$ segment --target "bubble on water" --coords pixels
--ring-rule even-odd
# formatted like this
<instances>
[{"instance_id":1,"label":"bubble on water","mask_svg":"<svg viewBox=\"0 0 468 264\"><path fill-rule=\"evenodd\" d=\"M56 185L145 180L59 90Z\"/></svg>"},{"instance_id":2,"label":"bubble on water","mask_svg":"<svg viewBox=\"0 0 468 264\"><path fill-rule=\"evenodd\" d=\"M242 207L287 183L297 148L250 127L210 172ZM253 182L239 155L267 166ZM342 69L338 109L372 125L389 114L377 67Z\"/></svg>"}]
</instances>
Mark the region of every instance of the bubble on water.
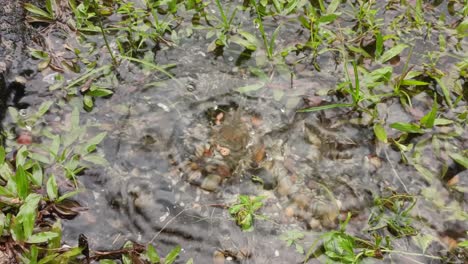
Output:
<instances>
[{"instance_id":1,"label":"bubble on water","mask_svg":"<svg viewBox=\"0 0 468 264\"><path fill-rule=\"evenodd\" d=\"M228 59L228 61L232 62L234 59L232 56L229 56Z\"/></svg>"},{"instance_id":2,"label":"bubble on water","mask_svg":"<svg viewBox=\"0 0 468 264\"><path fill-rule=\"evenodd\" d=\"M25 109L20 109L18 112L19 115L23 117L25 117L27 113L27 110Z\"/></svg>"}]
</instances>

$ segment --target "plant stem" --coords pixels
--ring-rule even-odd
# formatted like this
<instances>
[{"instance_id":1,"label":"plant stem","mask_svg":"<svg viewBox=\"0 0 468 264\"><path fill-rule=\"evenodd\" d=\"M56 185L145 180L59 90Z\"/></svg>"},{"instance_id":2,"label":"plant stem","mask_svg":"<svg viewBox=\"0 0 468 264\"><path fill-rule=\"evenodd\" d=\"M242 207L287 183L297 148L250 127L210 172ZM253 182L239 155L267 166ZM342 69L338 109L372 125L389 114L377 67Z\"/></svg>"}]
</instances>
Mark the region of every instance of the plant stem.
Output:
<instances>
[{"instance_id":1,"label":"plant stem","mask_svg":"<svg viewBox=\"0 0 468 264\"><path fill-rule=\"evenodd\" d=\"M101 30L106 47L111 57L114 66L116 69L118 65L116 60L113 54L109 44L105 33L103 27L102 19L101 15L99 11L99 6L96 0L93 1L95 9L95 10L98 20L99 26Z\"/></svg>"}]
</instances>

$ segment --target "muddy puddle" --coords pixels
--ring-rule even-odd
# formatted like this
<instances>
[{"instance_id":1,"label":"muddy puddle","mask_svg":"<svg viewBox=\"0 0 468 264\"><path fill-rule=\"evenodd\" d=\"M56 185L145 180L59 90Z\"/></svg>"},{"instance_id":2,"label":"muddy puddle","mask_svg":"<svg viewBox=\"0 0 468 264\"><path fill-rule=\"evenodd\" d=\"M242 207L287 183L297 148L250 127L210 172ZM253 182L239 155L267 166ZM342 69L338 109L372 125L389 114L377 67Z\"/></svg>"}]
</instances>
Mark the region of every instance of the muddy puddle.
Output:
<instances>
[{"instance_id":1,"label":"muddy puddle","mask_svg":"<svg viewBox=\"0 0 468 264\"><path fill-rule=\"evenodd\" d=\"M115 80L105 80L115 93L110 97L96 99L93 111L81 113L82 123L96 124L96 132L104 131L108 133L100 149L108 161L106 166L87 170L78 178L83 191L75 199L86 209L73 219L62 221L65 244L76 245L79 234L87 235L91 248L98 250L118 249L128 240L144 243L152 242L163 255L178 244L183 248L177 263L183 263L192 257L196 263L286 263L299 263L305 258L279 237L294 229L306 235L301 242L306 251L323 232L339 228L339 222L345 220L349 211L352 215L347 230L352 234L369 238L365 228L377 209L375 199L397 193L415 194L415 204L411 213L412 227L440 242L446 236L458 238L466 237L466 192L451 190L446 181L457 175L466 191L467 170L447 159L448 152L467 148L468 136L465 126L458 126L448 131L434 129L433 134L416 136L407 141L416 145L420 154L418 166L404 164L400 149L376 141L369 114L355 112L348 108L338 108L311 113L298 113L298 109L343 100L331 92L344 76L343 66L330 52L318 57L321 71L314 69L313 62L306 59L297 64L300 54L289 54L284 61L294 74L280 70L267 72L266 79L252 75L248 68L258 65L259 57L252 57L235 44L219 52L206 52L210 42L205 40L203 32L196 32L187 37L181 36L178 46L146 51L160 64L177 64L170 71L174 78L169 78L159 72L125 60L118 66ZM255 219L253 232L243 232L226 209L236 201L239 194L265 197L260 213L266 219ZM394 98L378 103L376 107L388 123L410 121L415 118ZM22 99L35 106L34 99L55 97L51 92L41 93L38 87L48 87L53 76L51 71L42 71L26 82L29 93ZM298 26L287 17L282 21L266 21L273 31L279 22L285 25L278 35L278 46L305 39ZM416 236L402 236L393 240L394 251L421 252ZM388 253L383 256L383 262L407 263L408 257L421 263L439 263L423 256ZM413 105L425 112L430 110L430 97L420 94L414 97ZM434 242L424 252L429 255L441 256L447 253L442 244ZM452 137L440 137L439 156L434 153L432 135L444 135L449 133ZM55 114L60 115L71 109L65 103L54 107ZM429 179L428 170L434 174L446 170L445 178ZM445 111L447 118L467 105L463 102L455 109ZM396 63L394 72L402 72L404 63ZM421 38L417 40L430 46L434 40ZM243 13L240 17L246 25L250 14ZM399 133L387 127L389 138ZM307 263L319 263L325 261L322 256ZM65 100L81 107L80 100ZM412 56L414 63L418 62L419 56ZM392 16L391 10L384 17ZM93 41L101 41L97 35ZM461 44L466 49L466 40Z\"/></svg>"}]
</instances>

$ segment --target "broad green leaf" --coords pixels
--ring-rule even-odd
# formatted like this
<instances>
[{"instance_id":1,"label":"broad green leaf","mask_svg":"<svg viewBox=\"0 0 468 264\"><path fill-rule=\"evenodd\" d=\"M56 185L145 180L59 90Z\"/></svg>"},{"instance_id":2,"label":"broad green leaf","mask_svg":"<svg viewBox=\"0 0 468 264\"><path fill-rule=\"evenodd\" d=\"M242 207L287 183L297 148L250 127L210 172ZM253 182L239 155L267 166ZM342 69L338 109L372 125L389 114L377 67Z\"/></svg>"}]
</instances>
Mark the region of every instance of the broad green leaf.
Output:
<instances>
[{"instance_id":1,"label":"broad green leaf","mask_svg":"<svg viewBox=\"0 0 468 264\"><path fill-rule=\"evenodd\" d=\"M45 51L30 48L29 50L30 54L33 58L44 60L50 59L48 53L44 52Z\"/></svg>"},{"instance_id":2,"label":"broad green leaf","mask_svg":"<svg viewBox=\"0 0 468 264\"><path fill-rule=\"evenodd\" d=\"M444 96L444 98L447 104L450 108L453 108L453 105L450 96L450 92L446 85L445 85L444 81L446 81L449 79L447 78L443 78L443 80L439 78L434 78L439 85L441 89Z\"/></svg>"},{"instance_id":3,"label":"broad green leaf","mask_svg":"<svg viewBox=\"0 0 468 264\"><path fill-rule=\"evenodd\" d=\"M151 244L148 244L147 251L146 255L152 264L159 263L160 263L160 258L157 252Z\"/></svg>"},{"instance_id":4,"label":"broad green leaf","mask_svg":"<svg viewBox=\"0 0 468 264\"><path fill-rule=\"evenodd\" d=\"M59 255L58 253L49 253L48 255L42 258L41 259L38 263L39 264L44 264L53 263L54 259L55 261Z\"/></svg>"},{"instance_id":5,"label":"broad green leaf","mask_svg":"<svg viewBox=\"0 0 468 264\"><path fill-rule=\"evenodd\" d=\"M59 258L65 260L69 260L71 258L81 255L82 249L78 247L76 247L63 253L59 256ZM69 261L67 261L64 263L69 263Z\"/></svg>"},{"instance_id":6,"label":"broad green leaf","mask_svg":"<svg viewBox=\"0 0 468 264\"><path fill-rule=\"evenodd\" d=\"M5 160L6 154L5 150L3 146L0 146L0 166L2 166L4 164Z\"/></svg>"},{"instance_id":7,"label":"broad green leaf","mask_svg":"<svg viewBox=\"0 0 468 264\"><path fill-rule=\"evenodd\" d=\"M180 253L181 249L181 247L180 246L176 246L165 258L164 264L170 264L174 263L174 262Z\"/></svg>"},{"instance_id":8,"label":"broad green leaf","mask_svg":"<svg viewBox=\"0 0 468 264\"><path fill-rule=\"evenodd\" d=\"M330 4L328 6L326 12L327 14L331 14L335 12L340 4L341 2L341 0L332 0Z\"/></svg>"},{"instance_id":9,"label":"broad green leaf","mask_svg":"<svg viewBox=\"0 0 468 264\"><path fill-rule=\"evenodd\" d=\"M71 119L71 127L72 131L80 126L80 112L78 108L76 107L75 107L72 112ZM67 146L69 145L65 145L65 147Z\"/></svg>"},{"instance_id":10,"label":"broad green leaf","mask_svg":"<svg viewBox=\"0 0 468 264\"><path fill-rule=\"evenodd\" d=\"M468 157L459 153L452 153L448 155L459 164L463 166L468 169Z\"/></svg>"},{"instance_id":11,"label":"broad green leaf","mask_svg":"<svg viewBox=\"0 0 468 264\"><path fill-rule=\"evenodd\" d=\"M102 88L98 88L94 90L92 90L92 89L88 92L86 94L93 97L103 97L108 96L113 94L113 91L108 89Z\"/></svg>"},{"instance_id":12,"label":"broad green leaf","mask_svg":"<svg viewBox=\"0 0 468 264\"><path fill-rule=\"evenodd\" d=\"M12 119L13 123L18 124L18 123L20 119L20 117L18 111L17 112L16 108L12 107L8 107L8 111L11 119Z\"/></svg>"},{"instance_id":13,"label":"broad green leaf","mask_svg":"<svg viewBox=\"0 0 468 264\"><path fill-rule=\"evenodd\" d=\"M86 94L83 98L83 103L86 108L91 109L92 109L94 105L93 98L91 96L87 95Z\"/></svg>"},{"instance_id":14,"label":"broad green leaf","mask_svg":"<svg viewBox=\"0 0 468 264\"><path fill-rule=\"evenodd\" d=\"M34 245L32 245L30 249L30 253L28 257L29 264L36 264L37 262L38 252L38 248Z\"/></svg>"},{"instance_id":15,"label":"broad green leaf","mask_svg":"<svg viewBox=\"0 0 468 264\"><path fill-rule=\"evenodd\" d=\"M108 164L107 160L101 156L96 154L91 154L84 157L83 156L83 160L90 162L94 164L104 166Z\"/></svg>"},{"instance_id":16,"label":"broad green leaf","mask_svg":"<svg viewBox=\"0 0 468 264\"><path fill-rule=\"evenodd\" d=\"M46 242L58 236L58 234L54 232L49 232L45 231L47 232L43 232L31 235L27 240L28 243L34 243L32 244L42 243Z\"/></svg>"},{"instance_id":17,"label":"broad green leaf","mask_svg":"<svg viewBox=\"0 0 468 264\"><path fill-rule=\"evenodd\" d=\"M240 87L235 90L241 93L246 93L258 90L264 87L265 84L262 82L263 83L258 83L241 87Z\"/></svg>"},{"instance_id":18,"label":"broad green leaf","mask_svg":"<svg viewBox=\"0 0 468 264\"><path fill-rule=\"evenodd\" d=\"M424 86L429 85L429 83L422 81L415 80L411 79L406 79L401 82L401 85L410 86Z\"/></svg>"},{"instance_id":19,"label":"broad green leaf","mask_svg":"<svg viewBox=\"0 0 468 264\"><path fill-rule=\"evenodd\" d=\"M437 241L436 240L432 235L420 234L419 234L417 235L412 237L413 241L419 246L423 253L427 252L426 251L426 250L433 241Z\"/></svg>"},{"instance_id":20,"label":"broad green leaf","mask_svg":"<svg viewBox=\"0 0 468 264\"><path fill-rule=\"evenodd\" d=\"M51 156L52 159L55 159L58 155L59 150L61 141L59 135L54 135L52 142L50 145L49 149Z\"/></svg>"},{"instance_id":21,"label":"broad green leaf","mask_svg":"<svg viewBox=\"0 0 468 264\"><path fill-rule=\"evenodd\" d=\"M337 19L338 16L335 14L327 14L327 15L320 17L321 18L317 21L320 23L328 23L332 22Z\"/></svg>"},{"instance_id":22,"label":"broad green leaf","mask_svg":"<svg viewBox=\"0 0 468 264\"><path fill-rule=\"evenodd\" d=\"M52 1L56 2L54 1L56 0L46 0L46 9L48 13L53 15L54 13L53 5Z\"/></svg>"},{"instance_id":23,"label":"broad green leaf","mask_svg":"<svg viewBox=\"0 0 468 264\"><path fill-rule=\"evenodd\" d=\"M237 36L232 36L230 40L235 43L249 50L254 51L257 49L257 45Z\"/></svg>"},{"instance_id":24,"label":"broad green leaf","mask_svg":"<svg viewBox=\"0 0 468 264\"><path fill-rule=\"evenodd\" d=\"M27 146L23 146L17 151L16 158L16 166L18 167L19 165L23 166L26 162L26 158L28 157L29 153L29 152L26 147Z\"/></svg>"},{"instance_id":25,"label":"broad green leaf","mask_svg":"<svg viewBox=\"0 0 468 264\"><path fill-rule=\"evenodd\" d=\"M70 192L68 192L59 197L56 202L60 202L73 196L83 191L83 190L78 189Z\"/></svg>"},{"instance_id":26,"label":"broad green leaf","mask_svg":"<svg viewBox=\"0 0 468 264\"><path fill-rule=\"evenodd\" d=\"M15 193L11 192L9 189L4 187L0 185L0 196L9 197L16 197Z\"/></svg>"},{"instance_id":27,"label":"broad green leaf","mask_svg":"<svg viewBox=\"0 0 468 264\"><path fill-rule=\"evenodd\" d=\"M229 213L231 214L235 214L239 212L244 206L241 204L236 204L238 205L234 205L229 208Z\"/></svg>"},{"instance_id":28,"label":"broad green leaf","mask_svg":"<svg viewBox=\"0 0 468 264\"><path fill-rule=\"evenodd\" d=\"M449 125L454 123L454 121L449 119L441 118L436 118L434 121L434 125L439 126Z\"/></svg>"},{"instance_id":29,"label":"broad green leaf","mask_svg":"<svg viewBox=\"0 0 468 264\"><path fill-rule=\"evenodd\" d=\"M383 51L383 38L380 31L378 31L375 35L376 39L376 43L375 58L379 58L381 55Z\"/></svg>"},{"instance_id":30,"label":"broad green leaf","mask_svg":"<svg viewBox=\"0 0 468 264\"><path fill-rule=\"evenodd\" d=\"M29 194L24 203L20 208L16 218L17 222L22 224L25 239L28 239L32 234L34 227L37 212L37 208L40 200L41 200L41 195L33 193Z\"/></svg>"},{"instance_id":31,"label":"broad green leaf","mask_svg":"<svg viewBox=\"0 0 468 264\"><path fill-rule=\"evenodd\" d=\"M27 173L23 168L23 166L19 165L18 166L16 172L15 182L16 184L18 196L23 200L26 198L29 192L29 184L26 173Z\"/></svg>"},{"instance_id":32,"label":"broad green leaf","mask_svg":"<svg viewBox=\"0 0 468 264\"><path fill-rule=\"evenodd\" d=\"M420 127L419 125L415 124L405 123L401 122L391 123L390 127L398 130L403 132L414 133L424 133L424 132Z\"/></svg>"},{"instance_id":33,"label":"broad green leaf","mask_svg":"<svg viewBox=\"0 0 468 264\"><path fill-rule=\"evenodd\" d=\"M468 34L468 19L464 18L466 19L458 25L456 29L458 34L462 35L463 36L467 36Z\"/></svg>"},{"instance_id":34,"label":"broad green leaf","mask_svg":"<svg viewBox=\"0 0 468 264\"><path fill-rule=\"evenodd\" d=\"M358 47L351 45L346 45L347 48L351 51L357 54L361 54L363 56L367 58L371 58L371 56L366 52L368 51L366 51L360 47Z\"/></svg>"},{"instance_id":35,"label":"broad green leaf","mask_svg":"<svg viewBox=\"0 0 468 264\"><path fill-rule=\"evenodd\" d=\"M32 177L31 179L35 185L40 186L42 185L43 176L43 172L41 167L37 162L33 165L32 170Z\"/></svg>"},{"instance_id":36,"label":"broad green leaf","mask_svg":"<svg viewBox=\"0 0 468 264\"><path fill-rule=\"evenodd\" d=\"M107 133L108 132L104 132L100 133L91 139L87 141L86 146L87 151L90 148L88 147L94 146L100 144L105 137L106 137Z\"/></svg>"},{"instance_id":37,"label":"broad green leaf","mask_svg":"<svg viewBox=\"0 0 468 264\"><path fill-rule=\"evenodd\" d=\"M381 124L376 123L375 125L374 123L374 132L378 140L382 141L380 142L386 143L388 142L387 138L387 134L384 128Z\"/></svg>"},{"instance_id":38,"label":"broad green leaf","mask_svg":"<svg viewBox=\"0 0 468 264\"><path fill-rule=\"evenodd\" d=\"M83 127L79 128L77 128L73 129L63 137L63 148L65 149L77 141L80 136L82 136L85 131L85 128Z\"/></svg>"},{"instance_id":39,"label":"broad green leaf","mask_svg":"<svg viewBox=\"0 0 468 264\"><path fill-rule=\"evenodd\" d=\"M116 264L116 262L112 260L106 259L102 260L100 260L99 263L102 264Z\"/></svg>"},{"instance_id":40,"label":"broad green leaf","mask_svg":"<svg viewBox=\"0 0 468 264\"><path fill-rule=\"evenodd\" d=\"M52 21L54 18L50 14L43 10L29 3L26 3L24 6L25 9L33 14L33 15L38 16L42 18L47 19Z\"/></svg>"},{"instance_id":41,"label":"broad green leaf","mask_svg":"<svg viewBox=\"0 0 468 264\"><path fill-rule=\"evenodd\" d=\"M435 178L436 178L434 174L428 169L424 167L419 164L414 164L415 169L421 174L428 183L432 183Z\"/></svg>"},{"instance_id":42,"label":"broad green leaf","mask_svg":"<svg viewBox=\"0 0 468 264\"><path fill-rule=\"evenodd\" d=\"M3 234L4 228L6 224L6 218L4 213L0 211L0 234Z\"/></svg>"},{"instance_id":43,"label":"broad green leaf","mask_svg":"<svg viewBox=\"0 0 468 264\"><path fill-rule=\"evenodd\" d=\"M53 104L53 102L51 101L46 101L44 102L40 105L37 114L36 112L36 117L38 118L43 116L50 108Z\"/></svg>"},{"instance_id":44,"label":"broad green leaf","mask_svg":"<svg viewBox=\"0 0 468 264\"><path fill-rule=\"evenodd\" d=\"M458 247L467 248L468 248L468 240L465 240L463 241L459 243L458 242Z\"/></svg>"},{"instance_id":45,"label":"broad green leaf","mask_svg":"<svg viewBox=\"0 0 468 264\"><path fill-rule=\"evenodd\" d=\"M257 43L258 41L256 37L254 37L256 36L247 31L241 30L240 31L239 29L238 34L242 36L248 41L252 43Z\"/></svg>"},{"instance_id":46,"label":"broad green leaf","mask_svg":"<svg viewBox=\"0 0 468 264\"><path fill-rule=\"evenodd\" d=\"M58 194L58 188L56 180L54 174L50 175L48 180L47 183L47 193L50 200L53 201L57 198Z\"/></svg>"},{"instance_id":47,"label":"broad green leaf","mask_svg":"<svg viewBox=\"0 0 468 264\"><path fill-rule=\"evenodd\" d=\"M431 128L435 125L434 124L436 117L438 108L438 104L436 98L434 98L434 100L432 108L430 112L428 113L423 117L422 117L420 121L421 125L427 128Z\"/></svg>"},{"instance_id":48,"label":"broad green leaf","mask_svg":"<svg viewBox=\"0 0 468 264\"><path fill-rule=\"evenodd\" d=\"M351 107L354 105L352 104L330 104L326 105L320 106L308 108L297 110L297 112L313 112L318 111L331 109L336 108L347 107Z\"/></svg>"},{"instance_id":49,"label":"broad green leaf","mask_svg":"<svg viewBox=\"0 0 468 264\"><path fill-rule=\"evenodd\" d=\"M30 152L29 157L33 160L47 164L50 164L51 162L48 157L39 153Z\"/></svg>"},{"instance_id":50,"label":"broad green leaf","mask_svg":"<svg viewBox=\"0 0 468 264\"><path fill-rule=\"evenodd\" d=\"M395 46L383 53L379 60L382 64L383 63L389 60L398 55L405 49L409 46L405 44L398 44Z\"/></svg>"}]
</instances>

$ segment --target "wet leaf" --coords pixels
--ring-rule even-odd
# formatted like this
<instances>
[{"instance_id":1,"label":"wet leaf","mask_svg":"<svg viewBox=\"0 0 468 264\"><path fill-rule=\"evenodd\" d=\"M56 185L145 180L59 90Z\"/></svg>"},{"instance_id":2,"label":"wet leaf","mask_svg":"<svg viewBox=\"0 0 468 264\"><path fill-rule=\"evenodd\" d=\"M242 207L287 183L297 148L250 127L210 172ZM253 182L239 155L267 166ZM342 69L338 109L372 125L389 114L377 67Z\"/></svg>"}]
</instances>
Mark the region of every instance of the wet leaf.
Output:
<instances>
[{"instance_id":1,"label":"wet leaf","mask_svg":"<svg viewBox=\"0 0 468 264\"><path fill-rule=\"evenodd\" d=\"M58 236L58 234L54 232L49 232L45 231L47 232L43 232L32 235L26 240L28 241L26 242L35 244L38 243L43 243L48 241Z\"/></svg>"},{"instance_id":2,"label":"wet leaf","mask_svg":"<svg viewBox=\"0 0 468 264\"><path fill-rule=\"evenodd\" d=\"M94 105L93 98L91 96L87 95L86 94L83 98L83 103L85 107L85 108L90 109L92 109Z\"/></svg>"},{"instance_id":3,"label":"wet leaf","mask_svg":"<svg viewBox=\"0 0 468 264\"><path fill-rule=\"evenodd\" d=\"M103 132L101 133L100 133L91 139L87 141L86 148L87 151L91 152L93 150L89 149L92 148L101 143L104 138L106 137L107 133L108 132Z\"/></svg>"},{"instance_id":4,"label":"wet leaf","mask_svg":"<svg viewBox=\"0 0 468 264\"><path fill-rule=\"evenodd\" d=\"M83 156L83 160L90 162L94 164L104 166L108 164L107 160L101 156L97 154L91 154L84 157Z\"/></svg>"},{"instance_id":5,"label":"wet leaf","mask_svg":"<svg viewBox=\"0 0 468 264\"><path fill-rule=\"evenodd\" d=\"M434 121L434 125L437 126L441 126L453 124L454 122L453 120L441 118L436 118Z\"/></svg>"},{"instance_id":6,"label":"wet leaf","mask_svg":"<svg viewBox=\"0 0 468 264\"><path fill-rule=\"evenodd\" d=\"M29 3L26 3L24 6L26 10L30 12L34 15L48 20L53 21L54 17L45 11Z\"/></svg>"},{"instance_id":7,"label":"wet leaf","mask_svg":"<svg viewBox=\"0 0 468 264\"><path fill-rule=\"evenodd\" d=\"M326 12L327 14L331 14L335 12L340 4L341 2L341 0L332 0L330 4L328 6Z\"/></svg>"},{"instance_id":8,"label":"wet leaf","mask_svg":"<svg viewBox=\"0 0 468 264\"><path fill-rule=\"evenodd\" d=\"M34 194L29 194L24 203L20 208L16 218L18 222L18 223L22 224L23 229L24 233L24 236L27 240L32 234L32 233L34 226L37 212L37 208L40 200L41 200L41 195L32 193Z\"/></svg>"},{"instance_id":9,"label":"wet leaf","mask_svg":"<svg viewBox=\"0 0 468 264\"><path fill-rule=\"evenodd\" d=\"M102 259L104 260L100 260L99 263L102 264L116 264L116 262L112 260L106 259Z\"/></svg>"},{"instance_id":10,"label":"wet leaf","mask_svg":"<svg viewBox=\"0 0 468 264\"><path fill-rule=\"evenodd\" d=\"M49 149L51 156L53 159L57 157L58 155L59 150L60 146L60 136L58 135L54 135L53 138L52 143L50 145Z\"/></svg>"},{"instance_id":11,"label":"wet leaf","mask_svg":"<svg viewBox=\"0 0 468 264\"><path fill-rule=\"evenodd\" d=\"M40 186L42 185L43 175L42 169L40 165L37 162L33 165L32 170L32 176L31 178L34 184L38 186Z\"/></svg>"},{"instance_id":12,"label":"wet leaf","mask_svg":"<svg viewBox=\"0 0 468 264\"><path fill-rule=\"evenodd\" d=\"M435 238L433 236L429 235L422 234L418 234L418 235L412 237L416 244L419 246L423 253L425 253L430 244L434 241L435 241Z\"/></svg>"},{"instance_id":13,"label":"wet leaf","mask_svg":"<svg viewBox=\"0 0 468 264\"><path fill-rule=\"evenodd\" d=\"M434 125L438 108L438 104L436 98L434 98L434 100L432 108L430 112L423 117L420 121L421 125L422 125L427 128L432 128Z\"/></svg>"},{"instance_id":14,"label":"wet leaf","mask_svg":"<svg viewBox=\"0 0 468 264\"><path fill-rule=\"evenodd\" d=\"M79 189L69 192L66 193L61 196L57 199L57 202L61 202L70 201L65 199L67 199L83 191ZM79 206L79 203L72 201L75 203Z\"/></svg>"},{"instance_id":15,"label":"wet leaf","mask_svg":"<svg viewBox=\"0 0 468 264\"><path fill-rule=\"evenodd\" d=\"M263 83L258 83L241 87L240 87L235 90L241 93L246 93L255 91L260 89L264 87L265 84L262 82Z\"/></svg>"},{"instance_id":16,"label":"wet leaf","mask_svg":"<svg viewBox=\"0 0 468 264\"><path fill-rule=\"evenodd\" d=\"M52 173L49 178L47 182L47 193L50 200L53 201L57 198L58 194L58 188L56 180L54 175Z\"/></svg>"},{"instance_id":17,"label":"wet leaf","mask_svg":"<svg viewBox=\"0 0 468 264\"><path fill-rule=\"evenodd\" d=\"M20 198L23 200L26 198L29 192L29 183L27 178L26 171L22 168L24 167L20 165L17 167L15 180L17 190L16 190L19 197Z\"/></svg>"},{"instance_id":18,"label":"wet leaf","mask_svg":"<svg viewBox=\"0 0 468 264\"><path fill-rule=\"evenodd\" d=\"M459 164L463 166L468 169L468 157L463 155L459 153L452 153L448 155Z\"/></svg>"},{"instance_id":19,"label":"wet leaf","mask_svg":"<svg viewBox=\"0 0 468 264\"><path fill-rule=\"evenodd\" d=\"M417 171L422 175L427 182L432 183L435 178L435 175L428 169L424 167L419 164L415 164L414 166Z\"/></svg>"},{"instance_id":20,"label":"wet leaf","mask_svg":"<svg viewBox=\"0 0 468 264\"><path fill-rule=\"evenodd\" d=\"M398 130L403 132L414 133L424 133L424 132L420 127L419 125L401 122L391 123L390 127Z\"/></svg>"},{"instance_id":21,"label":"wet leaf","mask_svg":"<svg viewBox=\"0 0 468 264\"><path fill-rule=\"evenodd\" d=\"M376 123L374 126L374 132L378 140L379 140L384 143L386 143L388 142L387 138L387 134L384 128L381 124Z\"/></svg>"},{"instance_id":22,"label":"wet leaf","mask_svg":"<svg viewBox=\"0 0 468 264\"><path fill-rule=\"evenodd\" d=\"M322 16L321 16L318 21L320 23L328 23L332 22L338 18L337 14L330 14Z\"/></svg>"},{"instance_id":23,"label":"wet leaf","mask_svg":"<svg viewBox=\"0 0 468 264\"><path fill-rule=\"evenodd\" d=\"M176 246L165 258L164 263L166 264L170 264L174 263L174 262L177 258L180 253L181 249L181 247L180 246Z\"/></svg>"},{"instance_id":24,"label":"wet leaf","mask_svg":"<svg viewBox=\"0 0 468 264\"><path fill-rule=\"evenodd\" d=\"M51 60L49 57L48 59L41 61L37 66L38 70L41 71L45 69L49 66Z\"/></svg>"},{"instance_id":25,"label":"wet leaf","mask_svg":"<svg viewBox=\"0 0 468 264\"><path fill-rule=\"evenodd\" d=\"M5 160L6 154L5 150L3 146L0 146L0 166L2 166L4 164Z\"/></svg>"},{"instance_id":26,"label":"wet leaf","mask_svg":"<svg viewBox=\"0 0 468 264\"><path fill-rule=\"evenodd\" d=\"M410 79L406 79L401 82L401 85L412 86L425 86L430 84L427 82L421 81Z\"/></svg>"},{"instance_id":27,"label":"wet leaf","mask_svg":"<svg viewBox=\"0 0 468 264\"><path fill-rule=\"evenodd\" d=\"M376 40L376 44L375 57L378 58L382 54L383 50L383 39L382 35L380 31L378 31L375 36Z\"/></svg>"},{"instance_id":28,"label":"wet leaf","mask_svg":"<svg viewBox=\"0 0 468 264\"><path fill-rule=\"evenodd\" d=\"M463 241L459 243L458 242L458 247L467 248L468 248L468 240L464 240L466 241Z\"/></svg>"},{"instance_id":29,"label":"wet leaf","mask_svg":"<svg viewBox=\"0 0 468 264\"><path fill-rule=\"evenodd\" d=\"M102 88L97 88L93 90L91 87L91 90L87 92L87 95L94 97L103 97L108 96L113 94L113 91L108 89Z\"/></svg>"},{"instance_id":30,"label":"wet leaf","mask_svg":"<svg viewBox=\"0 0 468 264\"><path fill-rule=\"evenodd\" d=\"M279 101L280 101L284 94L284 91L280 89L274 89L273 92L273 96L274 100Z\"/></svg>"},{"instance_id":31,"label":"wet leaf","mask_svg":"<svg viewBox=\"0 0 468 264\"><path fill-rule=\"evenodd\" d=\"M379 59L380 62L383 63L389 60L398 55L405 49L409 46L405 44L397 44L397 45L388 50L384 53L382 55Z\"/></svg>"},{"instance_id":32,"label":"wet leaf","mask_svg":"<svg viewBox=\"0 0 468 264\"><path fill-rule=\"evenodd\" d=\"M355 246L354 238L344 233L334 231L327 233L323 236L324 243L323 243L325 250L325 254L333 260L338 261L346 263L354 263L356 258L354 251Z\"/></svg>"},{"instance_id":33,"label":"wet leaf","mask_svg":"<svg viewBox=\"0 0 468 264\"><path fill-rule=\"evenodd\" d=\"M160 258L157 252L151 244L149 244L147 248L147 252L146 254L148 258L152 264L159 263L160 263Z\"/></svg>"},{"instance_id":34,"label":"wet leaf","mask_svg":"<svg viewBox=\"0 0 468 264\"><path fill-rule=\"evenodd\" d=\"M345 107L351 107L354 105L352 104L327 104L329 105L325 105L314 107L297 110L297 112L313 112L325 110L336 108Z\"/></svg>"}]
</instances>

